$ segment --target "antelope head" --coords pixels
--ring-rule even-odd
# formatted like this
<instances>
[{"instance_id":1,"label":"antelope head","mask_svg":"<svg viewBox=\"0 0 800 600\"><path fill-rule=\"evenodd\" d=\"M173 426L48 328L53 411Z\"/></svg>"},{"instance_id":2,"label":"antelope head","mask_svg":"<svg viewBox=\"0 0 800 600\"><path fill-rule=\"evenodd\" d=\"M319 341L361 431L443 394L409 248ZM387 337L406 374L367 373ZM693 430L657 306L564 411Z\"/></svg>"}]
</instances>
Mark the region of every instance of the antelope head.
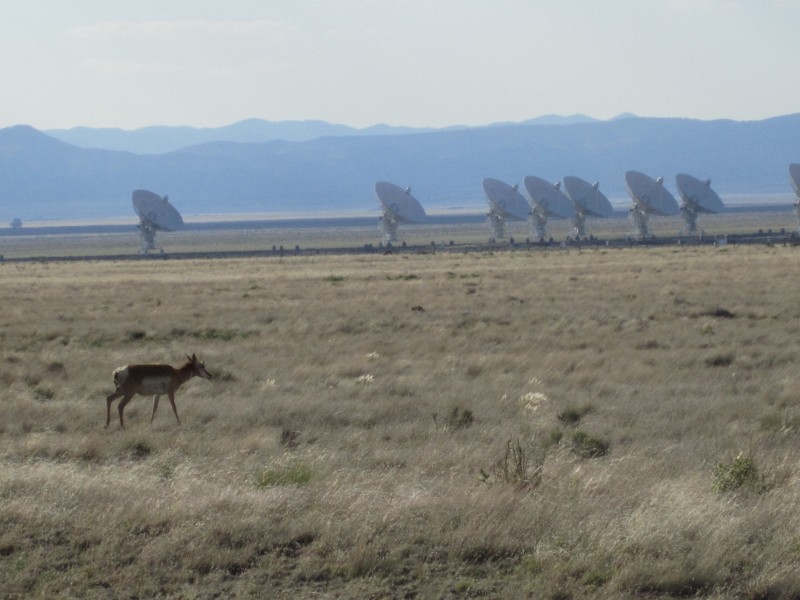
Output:
<instances>
[{"instance_id":1,"label":"antelope head","mask_svg":"<svg viewBox=\"0 0 800 600\"><path fill-rule=\"evenodd\" d=\"M193 375L207 379L211 379L212 375L207 371L205 367L205 363L197 359L196 354L193 353L190 358L187 354L187 359L191 365Z\"/></svg>"}]
</instances>

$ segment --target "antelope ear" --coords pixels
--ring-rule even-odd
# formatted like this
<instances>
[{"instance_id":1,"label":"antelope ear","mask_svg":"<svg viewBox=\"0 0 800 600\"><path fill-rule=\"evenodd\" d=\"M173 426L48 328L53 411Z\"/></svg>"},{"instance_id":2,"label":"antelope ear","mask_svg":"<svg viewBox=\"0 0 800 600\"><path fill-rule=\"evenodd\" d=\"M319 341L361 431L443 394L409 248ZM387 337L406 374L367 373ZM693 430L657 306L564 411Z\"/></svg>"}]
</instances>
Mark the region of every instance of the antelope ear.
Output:
<instances>
[{"instance_id":1,"label":"antelope ear","mask_svg":"<svg viewBox=\"0 0 800 600\"><path fill-rule=\"evenodd\" d=\"M196 354L194 353L193 352L191 359L194 363L198 362L196 358Z\"/></svg>"},{"instance_id":2,"label":"antelope ear","mask_svg":"<svg viewBox=\"0 0 800 600\"><path fill-rule=\"evenodd\" d=\"M186 357L188 361L193 362L192 358L187 354Z\"/></svg>"}]
</instances>

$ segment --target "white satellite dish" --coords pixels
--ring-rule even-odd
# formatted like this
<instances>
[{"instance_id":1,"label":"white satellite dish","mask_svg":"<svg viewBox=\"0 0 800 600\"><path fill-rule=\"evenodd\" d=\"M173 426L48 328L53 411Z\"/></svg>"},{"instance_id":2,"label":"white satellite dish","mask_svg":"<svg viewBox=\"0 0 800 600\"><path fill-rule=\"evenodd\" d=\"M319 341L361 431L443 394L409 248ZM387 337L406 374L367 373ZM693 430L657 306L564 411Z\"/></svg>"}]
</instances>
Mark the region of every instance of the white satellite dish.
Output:
<instances>
[{"instance_id":1,"label":"white satellite dish","mask_svg":"<svg viewBox=\"0 0 800 600\"><path fill-rule=\"evenodd\" d=\"M487 216L494 238L505 238L504 224L506 220L517 221L523 221L527 220L531 211L531 206L520 193L516 185L510 185L495 178L485 178L482 183L490 208Z\"/></svg>"},{"instance_id":2,"label":"white satellite dish","mask_svg":"<svg viewBox=\"0 0 800 600\"><path fill-rule=\"evenodd\" d=\"M789 167L790 179L796 195L797 196L797 200L794 205L796 214L796 218L798 225L797 232L800 233L800 163L792 163Z\"/></svg>"},{"instance_id":3,"label":"white satellite dish","mask_svg":"<svg viewBox=\"0 0 800 600\"><path fill-rule=\"evenodd\" d=\"M613 216L613 208L608 199L599 189L599 183L591 184L583 179L572 176L566 176L563 181L565 190L575 206L575 214L573 218L574 230L575 235L579 237L586 237L585 220L587 216L606 218Z\"/></svg>"},{"instance_id":4,"label":"white satellite dish","mask_svg":"<svg viewBox=\"0 0 800 600\"><path fill-rule=\"evenodd\" d=\"M683 203L680 209L686 222L686 228L687 234L692 235L696 233L696 221L698 213L705 213L710 214L722 212L724 208L723 202L711 186L710 180L703 181L687 174L681 173L676 176L676 184Z\"/></svg>"},{"instance_id":5,"label":"white satellite dish","mask_svg":"<svg viewBox=\"0 0 800 600\"><path fill-rule=\"evenodd\" d=\"M569 219L576 213L573 203L560 189L560 183L554 184L534 176L525 176L524 185L532 204L531 223L535 236L541 239L547 238L546 225L548 217Z\"/></svg>"},{"instance_id":6,"label":"white satellite dish","mask_svg":"<svg viewBox=\"0 0 800 600\"><path fill-rule=\"evenodd\" d=\"M163 254L163 249L155 244L155 235L157 231L174 231L180 229L183 225L183 220L180 214L169 202L167 196L161 197L152 192L142 189L133 191L132 198L133 207L140 219L139 227L141 234L141 246L140 253L145 254L151 250L160 250Z\"/></svg>"},{"instance_id":7,"label":"white satellite dish","mask_svg":"<svg viewBox=\"0 0 800 600\"><path fill-rule=\"evenodd\" d=\"M663 177L656 180L638 171L628 171L625 175L626 184L633 201L630 213L631 219L637 234L641 238L653 237L648 228L649 215L654 214L664 216L678 215L679 211L677 202L670 192L663 185Z\"/></svg>"},{"instance_id":8,"label":"white satellite dish","mask_svg":"<svg viewBox=\"0 0 800 600\"><path fill-rule=\"evenodd\" d=\"M800 199L800 163L793 163L789 165L789 170L791 182L797 197Z\"/></svg>"},{"instance_id":9,"label":"white satellite dish","mask_svg":"<svg viewBox=\"0 0 800 600\"><path fill-rule=\"evenodd\" d=\"M381 219L384 242L388 244L397 241L397 231L399 223L420 223L426 220L426 214L420 203L412 196L410 187L403 188L388 182L380 181L375 184L375 191L383 212Z\"/></svg>"}]
</instances>

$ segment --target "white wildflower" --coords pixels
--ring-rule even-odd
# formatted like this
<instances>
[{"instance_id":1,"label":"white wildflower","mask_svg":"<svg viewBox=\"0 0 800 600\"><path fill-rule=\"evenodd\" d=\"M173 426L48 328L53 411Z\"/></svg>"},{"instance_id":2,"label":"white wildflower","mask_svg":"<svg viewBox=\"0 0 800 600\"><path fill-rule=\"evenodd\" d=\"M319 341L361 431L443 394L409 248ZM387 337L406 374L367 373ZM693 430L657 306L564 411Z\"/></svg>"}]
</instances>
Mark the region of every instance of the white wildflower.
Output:
<instances>
[{"instance_id":1,"label":"white wildflower","mask_svg":"<svg viewBox=\"0 0 800 600\"><path fill-rule=\"evenodd\" d=\"M529 392L519 397L518 401L524 410L529 411L536 411L540 405L548 401L547 397L544 393L538 392Z\"/></svg>"},{"instance_id":2,"label":"white wildflower","mask_svg":"<svg viewBox=\"0 0 800 600\"><path fill-rule=\"evenodd\" d=\"M266 391L276 386L276 382L275 379L265 379L260 381L260 388L262 391Z\"/></svg>"},{"instance_id":3,"label":"white wildflower","mask_svg":"<svg viewBox=\"0 0 800 600\"><path fill-rule=\"evenodd\" d=\"M372 374L364 374L356 378L356 383L360 384L361 385L366 385L371 384L374 380L374 378Z\"/></svg>"}]
</instances>

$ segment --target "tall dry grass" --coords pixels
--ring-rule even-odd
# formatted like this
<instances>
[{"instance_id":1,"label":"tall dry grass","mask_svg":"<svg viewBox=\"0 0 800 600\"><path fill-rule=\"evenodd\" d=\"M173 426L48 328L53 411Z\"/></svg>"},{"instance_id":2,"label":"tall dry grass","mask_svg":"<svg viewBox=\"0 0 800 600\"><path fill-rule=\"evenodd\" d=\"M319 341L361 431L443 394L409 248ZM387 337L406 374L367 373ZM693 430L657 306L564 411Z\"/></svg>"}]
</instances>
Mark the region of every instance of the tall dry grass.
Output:
<instances>
[{"instance_id":1,"label":"tall dry grass","mask_svg":"<svg viewBox=\"0 0 800 600\"><path fill-rule=\"evenodd\" d=\"M0 465L0 587L6 597L477 597L624 598L684 596L774 598L800 595L797 441L800 430L797 249L778 247L685 248L535 252L96 263L0 264ZM176 395L183 427L164 409L148 425L151 399L136 397L126 408L127 429L103 428L112 369L129 361L159 361L177 364L195 351L216 378L190 381Z\"/></svg>"}]
</instances>

